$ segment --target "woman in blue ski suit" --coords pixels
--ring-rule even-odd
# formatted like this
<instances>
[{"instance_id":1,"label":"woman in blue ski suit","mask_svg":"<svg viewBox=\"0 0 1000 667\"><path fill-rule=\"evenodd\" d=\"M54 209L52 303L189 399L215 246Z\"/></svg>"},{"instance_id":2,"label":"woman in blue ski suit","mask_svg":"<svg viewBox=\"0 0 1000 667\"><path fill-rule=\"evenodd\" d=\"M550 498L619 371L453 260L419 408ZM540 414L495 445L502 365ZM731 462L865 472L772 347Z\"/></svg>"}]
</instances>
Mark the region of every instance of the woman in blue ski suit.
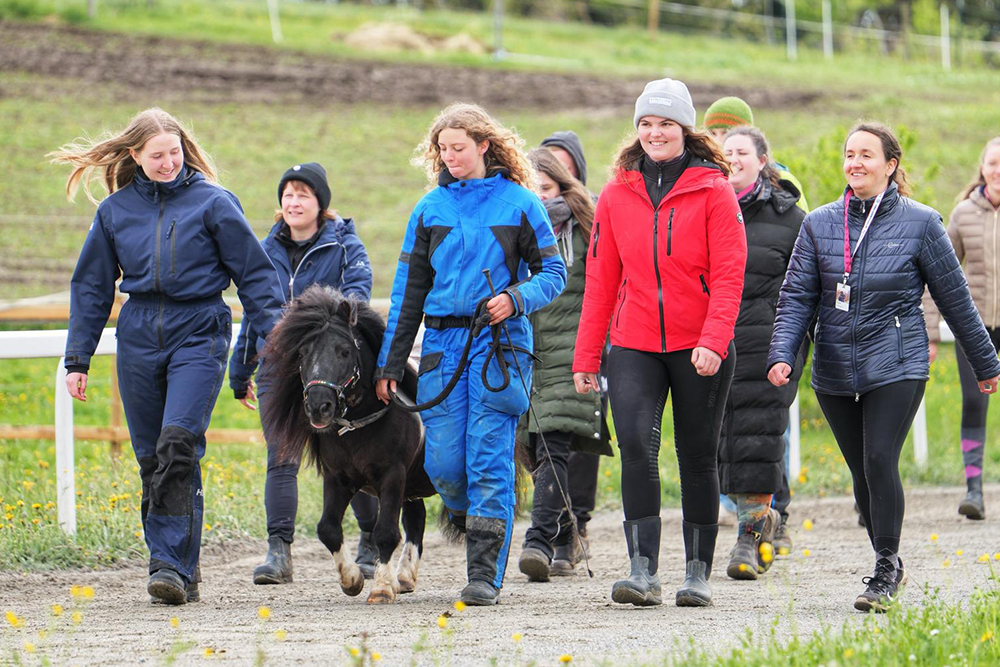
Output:
<instances>
[{"instance_id":1,"label":"woman in blue ski suit","mask_svg":"<svg viewBox=\"0 0 1000 667\"><path fill-rule=\"evenodd\" d=\"M280 315L282 300L274 269L250 227L235 196L216 184L214 168L188 131L163 110L151 109L139 113L122 133L102 141L64 146L52 155L55 161L75 166L66 188L71 201L80 182L93 202L89 184L96 171L110 194L100 203L72 277L70 318L65 360L68 390L75 399L86 401L87 371L114 302L116 280L121 277L120 291L130 294L117 320L117 360L120 391L142 482L141 516L150 557L148 590L154 602L181 604L199 599L197 584L203 509L200 462L205 452L205 433L222 383L231 335L231 312L220 294L234 281L246 313L261 337L266 337Z\"/></svg>"},{"instance_id":2,"label":"woman in blue ski suit","mask_svg":"<svg viewBox=\"0 0 1000 667\"><path fill-rule=\"evenodd\" d=\"M275 223L262 245L277 270L278 285L289 302L313 284L329 285L348 295L367 302L370 298L372 274L366 249L356 234L353 220L345 220L329 209L331 194L324 167L317 163L302 163L289 168L282 177L278 186L279 209L275 215ZM297 508L297 477L300 461L281 461L279 453L281 443L265 430L267 446L267 469L264 500L267 519L269 549L265 562L254 569L255 584L283 584L293 581L291 549L294 533ZM252 376L257 367L257 337L249 320L244 319L229 365L229 380L236 399L249 409L256 409L252 402L258 397L266 403L268 391L266 375L258 372L259 388L255 388ZM375 552L371 542L371 532L377 519L378 500L361 492L351 502L362 533L356 560L367 579L373 577Z\"/></svg>"},{"instance_id":3,"label":"woman in blue ski suit","mask_svg":"<svg viewBox=\"0 0 1000 667\"><path fill-rule=\"evenodd\" d=\"M422 318L426 328L419 369L418 404L437 397L455 373L479 302L485 299L491 326L505 321L516 352L502 351L509 363L509 383L499 391L488 390L483 379L494 389L504 384L500 366L490 354L492 335L486 327L474 338L468 360L457 385L444 401L420 414L426 427L425 468L456 526L466 531L468 584L461 593L462 602L472 605L496 605L509 553L515 499L514 436L518 417L528 410L532 370L532 331L526 315L548 304L565 286L566 272L543 204L528 188L533 176L517 136L476 105L454 104L437 116L420 151L433 188L415 206L407 227L392 292L392 303L375 377L378 395L387 403L400 378ZM494 295L484 273L487 268L497 291Z\"/></svg>"}]
</instances>

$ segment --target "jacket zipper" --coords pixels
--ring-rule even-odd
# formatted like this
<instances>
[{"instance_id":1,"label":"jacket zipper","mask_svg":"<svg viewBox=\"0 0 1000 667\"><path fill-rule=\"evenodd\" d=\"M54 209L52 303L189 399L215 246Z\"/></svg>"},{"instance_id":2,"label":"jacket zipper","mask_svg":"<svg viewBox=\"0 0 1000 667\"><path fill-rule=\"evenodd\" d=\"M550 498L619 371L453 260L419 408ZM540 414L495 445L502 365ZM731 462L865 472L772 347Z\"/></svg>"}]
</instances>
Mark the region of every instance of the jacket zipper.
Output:
<instances>
[{"instance_id":1,"label":"jacket zipper","mask_svg":"<svg viewBox=\"0 0 1000 667\"><path fill-rule=\"evenodd\" d=\"M898 357L901 362L904 357L903 341L902 337L900 320L898 314L894 315L894 319L896 330L897 335L898 351Z\"/></svg>"},{"instance_id":2,"label":"jacket zipper","mask_svg":"<svg viewBox=\"0 0 1000 667\"><path fill-rule=\"evenodd\" d=\"M620 322L620 314L623 309L626 297L627 291L627 276L622 285L622 296L615 319L615 326L618 327Z\"/></svg>"},{"instance_id":3,"label":"jacket zipper","mask_svg":"<svg viewBox=\"0 0 1000 667\"><path fill-rule=\"evenodd\" d=\"M656 276L658 295L659 323L661 338L661 352L666 353L663 296L662 281L659 269L658 258L658 247L657 243L658 237L658 208L654 212L653 239L653 253L654 271Z\"/></svg>"},{"instance_id":4,"label":"jacket zipper","mask_svg":"<svg viewBox=\"0 0 1000 667\"><path fill-rule=\"evenodd\" d=\"M707 283L705 279L704 274L699 274L699 276L703 290L706 294L706 295L710 296L710 291L707 285Z\"/></svg>"},{"instance_id":5,"label":"jacket zipper","mask_svg":"<svg viewBox=\"0 0 1000 667\"><path fill-rule=\"evenodd\" d=\"M997 239L998 223L1000 223L1000 209L996 209L994 213L993 253L992 256L994 263L993 300L994 312L994 316L991 322L992 329L997 327L997 294L998 290L997 281L997 244Z\"/></svg>"},{"instance_id":6,"label":"jacket zipper","mask_svg":"<svg viewBox=\"0 0 1000 667\"><path fill-rule=\"evenodd\" d=\"M666 253L669 257L671 254L672 225L672 223L674 216L676 208L671 208L669 217L668 222L668 233L667 240Z\"/></svg>"},{"instance_id":7,"label":"jacket zipper","mask_svg":"<svg viewBox=\"0 0 1000 667\"><path fill-rule=\"evenodd\" d=\"M599 222L595 222L593 246L592 257L597 259L597 255L599 236Z\"/></svg>"},{"instance_id":8,"label":"jacket zipper","mask_svg":"<svg viewBox=\"0 0 1000 667\"><path fill-rule=\"evenodd\" d=\"M170 275L172 276L176 274L175 259L175 245L176 237L173 233L175 228L176 220L171 222L171 223L167 233L167 238L170 242L169 246L170 250Z\"/></svg>"},{"instance_id":9,"label":"jacket zipper","mask_svg":"<svg viewBox=\"0 0 1000 667\"><path fill-rule=\"evenodd\" d=\"M294 299L294 294L293 292L295 279L299 270L302 268L305 263L307 258L314 252L323 248L324 248L342 245L336 242L332 242L313 247L303 256L295 270L292 274L289 281L289 302ZM345 263L346 261L346 251L345 253Z\"/></svg>"},{"instance_id":10,"label":"jacket zipper","mask_svg":"<svg viewBox=\"0 0 1000 667\"><path fill-rule=\"evenodd\" d=\"M860 311L863 274L867 252L867 245L861 249L861 255L858 264L858 271L857 288L856 292L852 289L851 301L856 300L856 307L853 313L851 331L852 344L851 348L852 356L852 381L855 391L855 401L860 402L860 396L858 382L856 330L859 318ZM864 214L864 203L862 200L861 204L862 214Z\"/></svg>"},{"instance_id":11,"label":"jacket zipper","mask_svg":"<svg viewBox=\"0 0 1000 667\"><path fill-rule=\"evenodd\" d=\"M154 263L155 281L155 290L159 295L159 302L157 322L157 333L159 348L164 349L163 320L164 298L161 289L161 282L160 278L161 264L161 235L162 221L165 209L165 202L162 190L159 185L153 185L160 201L159 209L155 232L155 259Z\"/></svg>"}]
</instances>

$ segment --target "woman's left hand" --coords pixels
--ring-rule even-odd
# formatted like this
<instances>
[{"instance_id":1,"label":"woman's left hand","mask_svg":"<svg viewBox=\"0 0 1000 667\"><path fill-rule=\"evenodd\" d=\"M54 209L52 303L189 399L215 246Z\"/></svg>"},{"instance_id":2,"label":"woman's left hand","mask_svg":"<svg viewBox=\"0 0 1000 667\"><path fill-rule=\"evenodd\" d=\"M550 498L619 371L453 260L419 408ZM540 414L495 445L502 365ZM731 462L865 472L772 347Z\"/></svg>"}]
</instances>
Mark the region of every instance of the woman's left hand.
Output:
<instances>
[{"instance_id":1,"label":"woman's left hand","mask_svg":"<svg viewBox=\"0 0 1000 667\"><path fill-rule=\"evenodd\" d=\"M491 316L490 325L495 325L512 316L515 312L512 297L506 293L501 293L488 301L486 307Z\"/></svg>"},{"instance_id":2,"label":"woman's left hand","mask_svg":"<svg viewBox=\"0 0 1000 667\"><path fill-rule=\"evenodd\" d=\"M986 394L991 394L996 392L998 388L998 381L1000 381L1000 376L995 376L993 377L978 383L980 392Z\"/></svg>"},{"instance_id":3,"label":"woman's left hand","mask_svg":"<svg viewBox=\"0 0 1000 667\"><path fill-rule=\"evenodd\" d=\"M697 347L692 350L691 362L694 366L698 374L702 376L711 376L717 373L722 362L721 356L715 352L705 347Z\"/></svg>"}]
</instances>

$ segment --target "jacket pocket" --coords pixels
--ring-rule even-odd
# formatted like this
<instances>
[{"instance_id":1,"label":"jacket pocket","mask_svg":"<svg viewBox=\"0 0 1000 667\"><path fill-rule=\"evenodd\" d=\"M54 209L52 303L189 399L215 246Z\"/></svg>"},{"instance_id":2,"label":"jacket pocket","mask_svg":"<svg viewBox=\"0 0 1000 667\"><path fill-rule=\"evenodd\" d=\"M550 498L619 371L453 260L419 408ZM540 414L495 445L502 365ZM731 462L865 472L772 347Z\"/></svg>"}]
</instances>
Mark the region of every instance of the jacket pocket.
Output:
<instances>
[{"instance_id":1,"label":"jacket pocket","mask_svg":"<svg viewBox=\"0 0 1000 667\"><path fill-rule=\"evenodd\" d=\"M671 255L672 239L672 224L674 217L676 208L671 208L668 220L667 232L666 253L667 257Z\"/></svg>"},{"instance_id":2,"label":"jacket pocket","mask_svg":"<svg viewBox=\"0 0 1000 667\"><path fill-rule=\"evenodd\" d=\"M707 295L710 297L710 291L708 287L707 282L703 274L699 274L699 277L703 291Z\"/></svg>"},{"instance_id":3,"label":"jacket pocket","mask_svg":"<svg viewBox=\"0 0 1000 667\"><path fill-rule=\"evenodd\" d=\"M446 382L442 375L441 363L444 352L427 352L421 355L418 368L417 403L421 404L432 400L439 396L443 390ZM447 399L435 406L419 413L423 420L439 415L447 414Z\"/></svg>"},{"instance_id":4,"label":"jacket pocket","mask_svg":"<svg viewBox=\"0 0 1000 667\"><path fill-rule=\"evenodd\" d=\"M167 233L167 238L169 242L169 246L170 260L169 264L170 268L170 275L175 275L176 271L176 252L175 248L176 242L176 237L175 230L176 220L172 220Z\"/></svg>"},{"instance_id":5,"label":"jacket pocket","mask_svg":"<svg viewBox=\"0 0 1000 667\"><path fill-rule=\"evenodd\" d=\"M904 353L903 338L900 319L898 314L894 316L894 323L896 334L898 350L898 359L903 362L904 358Z\"/></svg>"},{"instance_id":6,"label":"jacket pocket","mask_svg":"<svg viewBox=\"0 0 1000 667\"><path fill-rule=\"evenodd\" d=\"M600 226L599 222L595 221L594 226L592 257L597 259Z\"/></svg>"},{"instance_id":7,"label":"jacket pocket","mask_svg":"<svg viewBox=\"0 0 1000 667\"><path fill-rule=\"evenodd\" d=\"M507 363L509 382L507 386L501 390L496 392L488 390L484 387L482 399L483 405L499 412L512 415L521 415L528 411L530 397L525 387L532 387L533 361L531 354L526 351L519 349L515 352L505 348L502 353ZM497 387L503 384L503 375L497 360L492 357L486 371L486 378L490 386ZM513 361L515 353L517 361ZM520 367L521 373L517 372Z\"/></svg>"},{"instance_id":8,"label":"jacket pocket","mask_svg":"<svg viewBox=\"0 0 1000 667\"><path fill-rule=\"evenodd\" d=\"M615 326L620 328L620 316L624 306L625 301L627 297L627 285L628 277L626 277L623 282L621 292L620 299L617 311L615 315Z\"/></svg>"}]
</instances>

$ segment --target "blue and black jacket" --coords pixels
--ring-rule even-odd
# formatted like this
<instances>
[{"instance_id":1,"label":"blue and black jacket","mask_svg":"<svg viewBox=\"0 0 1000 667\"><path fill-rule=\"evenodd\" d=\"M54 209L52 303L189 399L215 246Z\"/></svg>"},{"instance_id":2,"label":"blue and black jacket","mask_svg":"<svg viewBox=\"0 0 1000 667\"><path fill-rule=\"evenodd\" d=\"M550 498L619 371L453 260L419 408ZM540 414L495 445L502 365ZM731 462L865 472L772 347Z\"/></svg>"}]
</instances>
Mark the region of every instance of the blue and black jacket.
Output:
<instances>
[{"instance_id":1,"label":"blue and black jacket","mask_svg":"<svg viewBox=\"0 0 1000 667\"><path fill-rule=\"evenodd\" d=\"M412 213L406 230L392 290L391 306L375 378L400 380L423 315L468 317L473 315L479 301L492 295L482 270L489 269L496 289L511 295L515 308L515 317L529 314L551 302L565 287L566 271L545 208L535 194L507 179L506 170L499 169L482 179L456 180L445 169L439 178L439 185L422 197ZM526 326L527 340L513 343L531 349L531 330Z\"/></svg>"},{"instance_id":2,"label":"blue and black jacket","mask_svg":"<svg viewBox=\"0 0 1000 667\"><path fill-rule=\"evenodd\" d=\"M282 301L273 266L246 220L236 196L217 185L208 182L202 174L185 166L175 180L169 183L152 182L138 168L133 182L102 200L84 244L71 281L71 306L65 365L71 371L86 372L114 303L116 279L123 277L119 288L123 293L159 295L164 301L186 302L220 295L233 280L247 316L265 337L280 317Z\"/></svg>"},{"instance_id":3,"label":"blue and black jacket","mask_svg":"<svg viewBox=\"0 0 1000 667\"><path fill-rule=\"evenodd\" d=\"M324 220L317 237L293 270L289 259L288 250L279 237L287 223L278 221L261 244L276 268L278 282L286 304L314 284L327 285L338 289L344 294L367 302L370 298L373 279L370 263L365 247L356 233L353 219L336 218ZM244 318L229 366L230 387L238 394L244 394L257 365L257 337L251 322Z\"/></svg>"}]
</instances>

